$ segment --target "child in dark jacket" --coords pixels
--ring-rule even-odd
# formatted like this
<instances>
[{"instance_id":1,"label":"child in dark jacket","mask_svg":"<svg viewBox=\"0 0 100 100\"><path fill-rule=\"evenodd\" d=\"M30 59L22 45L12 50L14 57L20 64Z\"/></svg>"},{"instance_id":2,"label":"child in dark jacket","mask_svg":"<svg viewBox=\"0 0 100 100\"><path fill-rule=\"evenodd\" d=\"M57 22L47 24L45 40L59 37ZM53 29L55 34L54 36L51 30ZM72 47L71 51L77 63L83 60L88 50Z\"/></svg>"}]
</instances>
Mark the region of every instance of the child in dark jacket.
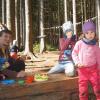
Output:
<instances>
[{"instance_id":1,"label":"child in dark jacket","mask_svg":"<svg viewBox=\"0 0 100 100\"><path fill-rule=\"evenodd\" d=\"M10 55L13 59L17 59L18 57L18 53L19 49L17 45L17 40L13 40L13 44L10 49Z\"/></svg>"},{"instance_id":2,"label":"child in dark jacket","mask_svg":"<svg viewBox=\"0 0 100 100\"><path fill-rule=\"evenodd\" d=\"M54 67L49 70L48 74L56 73L65 71L65 74L68 76L74 76L74 66L71 55L72 51L73 48L75 44L75 40L76 40L74 35L72 34L74 33L73 24L72 25L71 21L68 21L62 25L63 32L64 34L63 33L63 38L60 38L59 41L59 45L60 49L59 47L60 50L59 61Z\"/></svg>"}]
</instances>

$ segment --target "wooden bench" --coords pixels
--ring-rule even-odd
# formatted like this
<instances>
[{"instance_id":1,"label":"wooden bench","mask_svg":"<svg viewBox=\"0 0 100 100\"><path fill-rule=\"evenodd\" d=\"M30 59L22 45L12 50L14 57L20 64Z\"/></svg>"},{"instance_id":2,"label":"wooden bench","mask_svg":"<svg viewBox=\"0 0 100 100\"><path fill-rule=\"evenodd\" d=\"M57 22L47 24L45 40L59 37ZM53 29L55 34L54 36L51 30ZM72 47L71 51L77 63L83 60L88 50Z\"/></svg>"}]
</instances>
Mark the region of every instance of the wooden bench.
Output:
<instances>
[{"instance_id":1,"label":"wooden bench","mask_svg":"<svg viewBox=\"0 0 100 100\"><path fill-rule=\"evenodd\" d=\"M78 77L71 77L73 78L67 77L63 74L53 74L49 76L49 80L48 81L40 82L34 82L31 84L26 84L22 85L22 86L17 83L9 86L1 84L0 85L0 100L78 100Z\"/></svg>"}]
</instances>

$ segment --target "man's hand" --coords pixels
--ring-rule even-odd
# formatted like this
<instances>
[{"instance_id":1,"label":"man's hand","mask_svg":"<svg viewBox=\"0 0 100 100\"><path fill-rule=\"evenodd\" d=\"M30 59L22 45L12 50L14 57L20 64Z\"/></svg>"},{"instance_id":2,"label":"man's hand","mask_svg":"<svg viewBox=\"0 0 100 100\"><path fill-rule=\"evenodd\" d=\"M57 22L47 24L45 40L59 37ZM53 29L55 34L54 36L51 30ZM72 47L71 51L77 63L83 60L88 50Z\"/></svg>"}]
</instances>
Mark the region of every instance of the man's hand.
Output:
<instances>
[{"instance_id":1,"label":"man's hand","mask_svg":"<svg viewBox=\"0 0 100 100\"><path fill-rule=\"evenodd\" d=\"M5 69L9 67L11 65L7 62L6 61L3 65L3 69Z\"/></svg>"}]
</instances>

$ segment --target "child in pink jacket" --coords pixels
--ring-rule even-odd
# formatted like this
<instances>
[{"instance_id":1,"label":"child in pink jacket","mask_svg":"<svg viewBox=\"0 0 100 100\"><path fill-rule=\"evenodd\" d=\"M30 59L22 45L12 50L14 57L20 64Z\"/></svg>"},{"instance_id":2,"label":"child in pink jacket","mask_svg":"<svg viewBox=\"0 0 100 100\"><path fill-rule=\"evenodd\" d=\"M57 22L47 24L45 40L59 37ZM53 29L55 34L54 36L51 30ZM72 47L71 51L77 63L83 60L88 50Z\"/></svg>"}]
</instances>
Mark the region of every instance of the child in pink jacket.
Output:
<instances>
[{"instance_id":1,"label":"child in pink jacket","mask_svg":"<svg viewBox=\"0 0 100 100\"><path fill-rule=\"evenodd\" d=\"M78 68L79 82L79 96L80 100L88 100L88 83L90 82L93 88L94 92L94 93L96 96L96 100L100 100L100 93L99 84L100 86L98 79L99 81L99 71L98 66L100 62L100 50L98 46L96 44L96 38L95 40L96 34L96 28L95 24L91 21L89 21L84 23L82 29L84 36L83 38L76 43L74 48L72 52L72 57L75 64Z\"/></svg>"}]
</instances>

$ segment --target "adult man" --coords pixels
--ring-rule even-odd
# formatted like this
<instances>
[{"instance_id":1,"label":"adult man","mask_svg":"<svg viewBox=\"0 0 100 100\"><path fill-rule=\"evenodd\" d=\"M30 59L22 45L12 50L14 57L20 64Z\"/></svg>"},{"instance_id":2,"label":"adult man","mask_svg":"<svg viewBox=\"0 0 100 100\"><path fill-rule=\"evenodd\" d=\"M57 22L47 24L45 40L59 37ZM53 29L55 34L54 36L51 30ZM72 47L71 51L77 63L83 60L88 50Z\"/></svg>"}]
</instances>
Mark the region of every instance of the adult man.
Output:
<instances>
[{"instance_id":1,"label":"adult man","mask_svg":"<svg viewBox=\"0 0 100 100\"><path fill-rule=\"evenodd\" d=\"M11 78L20 77L24 77L25 75L25 70L24 72L25 68L25 64L23 60L17 59L16 60L10 57L9 54L9 45L12 39L12 32L10 30L9 31L7 27L2 24L0 26L0 77L1 79L5 79L6 77Z\"/></svg>"}]
</instances>

